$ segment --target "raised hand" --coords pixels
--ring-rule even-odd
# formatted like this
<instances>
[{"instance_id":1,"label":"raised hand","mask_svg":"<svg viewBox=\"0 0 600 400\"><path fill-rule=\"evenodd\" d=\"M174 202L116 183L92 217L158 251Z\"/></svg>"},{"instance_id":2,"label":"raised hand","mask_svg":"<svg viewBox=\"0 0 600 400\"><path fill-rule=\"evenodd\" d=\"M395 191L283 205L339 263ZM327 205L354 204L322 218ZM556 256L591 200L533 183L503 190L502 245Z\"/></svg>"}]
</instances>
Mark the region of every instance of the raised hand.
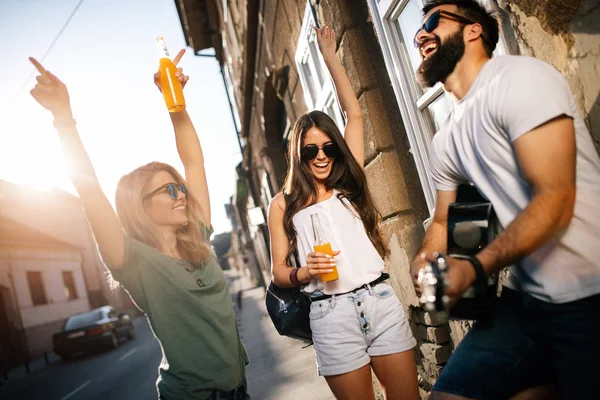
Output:
<instances>
[{"instance_id":1,"label":"raised hand","mask_svg":"<svg viewBox=\"0 0 600 400\"><path fill-rule=\"evenodd\" d=\"M70 116L71 114L70 97L66 85L50 72L45 69L36 59L30 57L29 59L41 75L36 76L37 83L30 93L38 103L51 112L56 116Z\"/></svg>"},{"instance_id":2,"label":"raised hand","mask_svg":"<svg viewBox=\"0 0 600 400\"><path fill-rule=\"evenodd\" d=\"M334 56L336 49L336 36L335 31L327 26L322 26L324 27L320 29L316 27L313 27L316 33L317 41L321 54L325 57L330 56Z\"/></svg>"},{"instance_id":3,"label":"raised hand","mask_svg":"<svg viewBox=\"0 0 600 400\"><path fill-rule=\"evenodd\" d=\"M182 68L178 68L176 72L176 77L180 82L183 89L189 79L189 76L183 74ZM160 83L160 72L156 72L154 75L154 82L162 94L162 87ZM184 54L186 50L182 48L173 60L175 67L179 62Z\"/></svg>"}]
</instances>

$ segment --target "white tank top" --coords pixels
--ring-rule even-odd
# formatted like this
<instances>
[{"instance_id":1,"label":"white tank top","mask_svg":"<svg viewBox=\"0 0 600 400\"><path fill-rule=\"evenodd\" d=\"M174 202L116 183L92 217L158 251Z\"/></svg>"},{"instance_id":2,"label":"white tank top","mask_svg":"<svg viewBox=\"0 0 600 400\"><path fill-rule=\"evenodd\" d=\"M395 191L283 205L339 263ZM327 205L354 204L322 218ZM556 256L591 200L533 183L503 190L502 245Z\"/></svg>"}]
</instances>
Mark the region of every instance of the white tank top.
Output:
<instances>
[{"instance_id":1,"label":"white tank top","mask_svg":"<svg viewBox=\"0 0 600 400\"><path fill-rule=\"evenodd\" d=\"M361 219L349 200L345 199L341 200L336 196L340 193L334 189L332 197L326 200L302 209L292 218L297 234L297 241L299 261L302 266L306 266L307 254L314 251L314 239L310 215L316 213L319 217L326 238L331 244L334 251L342 251L335 258L339 276L339 280L323 283L317 276L301 289L306 293L320 291L325 294L336 294L348 292L374 280L380 276L384 268L384 262L368 237Z\"/></svg>"}]
</instances>

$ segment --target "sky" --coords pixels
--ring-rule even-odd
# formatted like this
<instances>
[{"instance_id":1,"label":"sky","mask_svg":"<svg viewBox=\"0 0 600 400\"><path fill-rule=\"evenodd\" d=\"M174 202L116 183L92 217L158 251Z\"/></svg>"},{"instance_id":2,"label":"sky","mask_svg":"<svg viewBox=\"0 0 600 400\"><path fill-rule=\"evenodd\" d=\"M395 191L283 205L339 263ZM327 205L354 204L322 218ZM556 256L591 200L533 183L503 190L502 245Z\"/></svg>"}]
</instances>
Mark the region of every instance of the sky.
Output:
<instances>
[{"instance_id":1,"label":"sky","mask_svg":"<svg viewBox=\"0 0 600 400\"><path fill-rule=\"evenodd\" d=\"M77 194L67 174L57 135L53 128L51 114L36 103L28 92L35 86L34 68L27 58L32 55L67 85L80 136L91 159L102 188L113 205L118 178L139 166L152 161L167 162L183 173L183 168L177 154L172 125L161 94L153 83L153 75L159 67L154 38L163 35L172 57L186 44L173 0L83 0L67 27L45 59L40 61L80 0L0 0L0 34L4 42L0 64L0 179L46 190L56 187ZM212 210L212 223L216 233L229 231L231 227L224 208L235 188L235 167L242 159L218 63L214 58L194 56L192 48L188 48L179 65L190 78L184 92L188 111L196 128L203 148Z\"/></svg>"}]
</instances>

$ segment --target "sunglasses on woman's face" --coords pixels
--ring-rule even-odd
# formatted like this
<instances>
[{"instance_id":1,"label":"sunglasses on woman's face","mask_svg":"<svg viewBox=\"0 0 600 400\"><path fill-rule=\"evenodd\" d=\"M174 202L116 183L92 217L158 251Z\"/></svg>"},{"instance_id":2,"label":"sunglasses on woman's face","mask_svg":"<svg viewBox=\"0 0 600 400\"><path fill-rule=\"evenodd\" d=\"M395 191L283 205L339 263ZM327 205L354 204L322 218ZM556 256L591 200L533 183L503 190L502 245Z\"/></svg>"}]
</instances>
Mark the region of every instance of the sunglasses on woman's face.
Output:
<instances>
[{"instance_id":1,"label":"sunglasses on woman's face","mask_svg":"<svg viewBox=\"0 0 600 400\"><path fill-rule=\"evenodd\" d=\"M323 146L319 147L313 144L305 146L301 149L301 155L302 159L306 162L310 161L317 157L320 150L323 150L324 154L329 158L335 159L341 157L341 152L339 148L336 144L332 143L328 143Z\"/></svg>"},{"instance_id":2,"label":"sunglasses on woman's face","mask_svg":"<svg viewBox=\"0 0 600 400\"><path fill-rule=\"evenodd\" d=\"M174 200L177 200L178 196L178 192L182 192L186 197L188 192L186 185L182 183L181 184L169 183L159 187L151 192L144 196L144 199L151 197L164 191L168 192L170 197Z\"/></svg>"},{"instance_id":3,"label":"sunglasses on woman's face","mask_svg":"<svg viewBox=\"0 0 600 400\"><path fill-rule=\"evenodd\" d=\"M419 48L419 42L417 38L421 31L424 30L428 33L433 32L437 27L441 18L445 18L453 20L465 24L474 24L475 22L463 16L443 10L438 10L433 13L430 16L425 22L417 31L414 37L413 41L415 48Z\"/></svg>"}]
</instances>

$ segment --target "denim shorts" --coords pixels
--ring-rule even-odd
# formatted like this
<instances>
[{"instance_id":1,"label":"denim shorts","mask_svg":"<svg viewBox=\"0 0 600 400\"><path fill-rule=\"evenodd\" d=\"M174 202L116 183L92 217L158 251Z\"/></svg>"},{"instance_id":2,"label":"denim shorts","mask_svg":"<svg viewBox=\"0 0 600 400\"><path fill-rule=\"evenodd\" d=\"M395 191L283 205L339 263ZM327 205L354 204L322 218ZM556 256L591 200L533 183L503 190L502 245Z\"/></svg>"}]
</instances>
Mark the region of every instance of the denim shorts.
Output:
<instances>
[{"instance_id":1,"label":"denim shorts","mask_svg":"<svg viewBox=\"0 0 600 400\"><path fill-rule=\"evenodd\" d=\"M316 355L318 374L322 376L330 376L342 374L356 370L370 363L371 357L393 354L406 351L415 347L416 342L399 300L388 283L383 282L371 287L363 288L351 293L333 296L331 298L313 302L310 311L310 322Z\"/></svg>"},{"instance_id":2,"label":"denim shorts","mask_svg":"<svg viewBox=\"0 0 600 400\"><path fill-rule=\"evenodd\" d=\"M459 345L442 372L432 390L475 399L506 399L524 389L554 381L558 384L561 397L567 399L585 399L598 398L597 382L600 377L598 333L600 329L600 294L564 304L554 304L542 301L531 296L505 287L492 317L478 321Z\"/></svg>"}]
</instances>

